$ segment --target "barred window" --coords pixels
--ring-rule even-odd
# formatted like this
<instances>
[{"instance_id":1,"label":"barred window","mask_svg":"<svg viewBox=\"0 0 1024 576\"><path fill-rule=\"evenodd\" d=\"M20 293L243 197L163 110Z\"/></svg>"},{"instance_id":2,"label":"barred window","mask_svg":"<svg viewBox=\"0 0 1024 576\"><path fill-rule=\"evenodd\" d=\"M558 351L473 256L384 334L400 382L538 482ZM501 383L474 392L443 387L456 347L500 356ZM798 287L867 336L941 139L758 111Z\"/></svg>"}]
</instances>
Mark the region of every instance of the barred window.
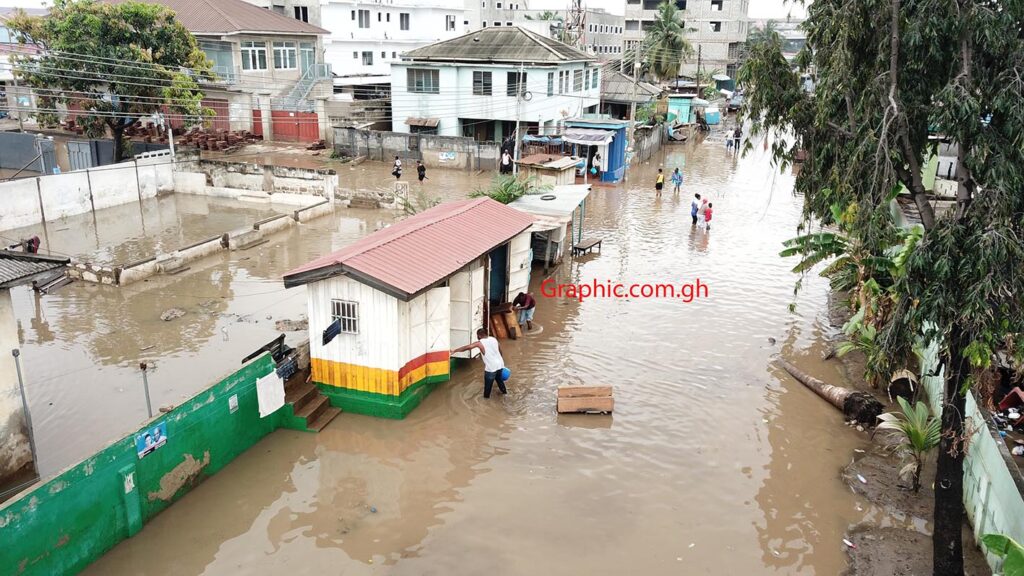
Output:
<instances>
[{"instance_id":1,"label":"barred window","mask_svg":"<svg viewBox=\"0 0 1024 576\"><path fill-rule=\"evenodd\" d=\"M359 321L358 316L358 302L342 300L331 300L332 317L332 321L339 321L341 333L355 334L359 334L358 325Z\"/></svg>"}]
</instances>

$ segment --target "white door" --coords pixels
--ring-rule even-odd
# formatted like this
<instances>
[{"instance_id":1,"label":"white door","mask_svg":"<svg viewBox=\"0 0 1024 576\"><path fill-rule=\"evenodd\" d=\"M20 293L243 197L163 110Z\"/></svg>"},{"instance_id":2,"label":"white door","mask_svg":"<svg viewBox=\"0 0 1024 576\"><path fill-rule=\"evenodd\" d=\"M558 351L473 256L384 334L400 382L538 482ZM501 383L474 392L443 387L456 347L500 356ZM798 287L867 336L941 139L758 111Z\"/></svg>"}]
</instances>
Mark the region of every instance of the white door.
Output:
<instances>
[{"instance_id":1,"label":"white door","mask_svg":"<svg viewBox=\"0 0 1024 576\"><path fill-rule=\"evenodd\" d=\"M450 287L437 287L428 291L426 295L426 352L447 351L451 349L450 342Z\"/></svg>"},{"instance_id":2,"label":"white door","mask_svg":"<svg viewBox=\"0 0 1024 576\"><path fill-rule=\"evenodd\" d=\"M409 318L409 344L408 357L402 360L403 363L416 358L424 354L428 351L427 344L427 305L426 307L427 298L424 293L408 302Z\"/></svg>"},{"instance_id":3,"label":"white door","mask_svg":"<svg viewBox=\"0 0 1024 576\"><path fill-rule=\"evenodd\" d=\"M472 341L474 328L473 321L473 306L472 275L469 270L462 270L454 275L449 279L450 301L450 343L452 348L466 345ZM466 352L455 355L459 357L471 357L470 353Z\"/></svg>"},{"instance_id":4,"label":"white door","mask_svg":"<svg viewBox=\"0 0 1024 576\"><path fill-rule=\"evenodd\" d=\"M486 328L486 321L484 317L484 311L486 295L485 292L485 277L486 269L481 263L475 262L470 274L471 282L471 293L473 297L472 304L472 322L471 339L476 340L476 330L480 328Z\"/></svg>"},{"instance_id":5,"label":"white door","mask_svg":"<svg viewBox=\"0 0 1024 576\"><path fill-rule=\"evenodd\" d=\"M510 244L509 271L509 282L508 295L509 299L514 299L519 292L528 292L531 268L531 233L526 231L513 238Z\"/></svg>"}]
</instances>

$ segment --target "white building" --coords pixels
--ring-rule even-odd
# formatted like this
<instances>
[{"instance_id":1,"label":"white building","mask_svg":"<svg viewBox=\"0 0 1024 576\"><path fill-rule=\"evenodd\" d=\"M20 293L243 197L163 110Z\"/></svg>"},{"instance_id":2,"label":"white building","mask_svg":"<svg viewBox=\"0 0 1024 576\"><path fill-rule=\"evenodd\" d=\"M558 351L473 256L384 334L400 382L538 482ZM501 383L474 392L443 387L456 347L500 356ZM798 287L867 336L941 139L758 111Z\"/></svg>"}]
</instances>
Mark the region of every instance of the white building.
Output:
<instances>
[{"instance_id":1,"label":"white building","mask_svg":"<svg viewBox=\"0 0 1024 576\"><path fill-rule=\"evenodd\" d=\"M499 141L513 134L517 118L526 134L554 134L565 119L596 111L600 98L600 69L595 58L567 45L519 27L490 27L457 38L408 52L404 59L391 66L392 130L398 132L425 132L451 136L469 136L481 141Z\"/></svg>"},{"instance_id":2,"label":"white building","mask_svg":"<svg viewBox=\"0 0 1024 576\"><path fill-rule=\"evenodd\" d=\"M335 86L346 86L381 83L385 84L389 81L391 64L399 61L403 53L432 43L453 38L468 31L468 21L464 18L465 8L463 0L321 0L319 12L322 27L331 32L325 39L325 60L330 64L335 75Z\"/></svg>"},{"instance_id":3,"label":"white building","mask_svg":"<svg viewBox=\"0 0 1024 576\"><path fill-rule=\"evenodd\" d=\"M742 58L743 46L750 28L748 13L749 0L674 0L686 31L686 37L694 48L695 56L682 64L681 74L693 76L697 68L696 53L700 53L702 70L708 72L719 70L734 79ZM626 49L642 41L646 30L652 26L658 15L657 8L661 0L626 0L624 42Z\"/></svg>"}]
</instances>

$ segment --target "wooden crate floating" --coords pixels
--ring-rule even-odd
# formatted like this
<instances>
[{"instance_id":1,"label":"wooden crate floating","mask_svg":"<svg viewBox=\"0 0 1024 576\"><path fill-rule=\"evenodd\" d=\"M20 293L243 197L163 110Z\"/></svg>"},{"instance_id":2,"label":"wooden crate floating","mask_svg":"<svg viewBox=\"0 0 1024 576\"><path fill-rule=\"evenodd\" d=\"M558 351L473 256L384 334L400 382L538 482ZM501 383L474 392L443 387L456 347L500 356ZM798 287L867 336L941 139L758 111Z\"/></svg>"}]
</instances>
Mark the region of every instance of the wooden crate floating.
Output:
<instances>
[{"instance_id":1,"label":"wooden crate floating","mask_svg":"<svg viewBox=\"0 0 1024 576\"><path fill-rule=\"evenodd\" d=\"M558 413L609 413L613 412L614 405L613 390L611 386L562 386L558 388L557 409Z\"/></svg>"}]
</instances>

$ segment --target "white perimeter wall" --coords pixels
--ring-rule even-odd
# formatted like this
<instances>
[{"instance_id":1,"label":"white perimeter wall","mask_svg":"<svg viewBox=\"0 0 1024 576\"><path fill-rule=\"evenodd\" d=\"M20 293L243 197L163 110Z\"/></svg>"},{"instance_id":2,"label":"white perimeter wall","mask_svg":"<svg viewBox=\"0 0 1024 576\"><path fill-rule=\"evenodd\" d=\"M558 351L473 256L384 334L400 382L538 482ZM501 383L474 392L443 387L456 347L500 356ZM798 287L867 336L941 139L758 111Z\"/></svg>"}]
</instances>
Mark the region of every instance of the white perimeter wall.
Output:
<instances>
[{"instance_id":1,"label":"white perimeter wall","mask_svg":"<svg viewBox=\"0 0 1024 576\"><path fill-rule=\"evenodd\" d=\"M0 205L0 230L7 230L109 207L137 201L141 198L154 197L159 191L169 191L173 189L172 165L168 157L158 156L118 164L59 174L22 179L0 183L0 195L4 200Z\"/></svg>"}]
</instances>

